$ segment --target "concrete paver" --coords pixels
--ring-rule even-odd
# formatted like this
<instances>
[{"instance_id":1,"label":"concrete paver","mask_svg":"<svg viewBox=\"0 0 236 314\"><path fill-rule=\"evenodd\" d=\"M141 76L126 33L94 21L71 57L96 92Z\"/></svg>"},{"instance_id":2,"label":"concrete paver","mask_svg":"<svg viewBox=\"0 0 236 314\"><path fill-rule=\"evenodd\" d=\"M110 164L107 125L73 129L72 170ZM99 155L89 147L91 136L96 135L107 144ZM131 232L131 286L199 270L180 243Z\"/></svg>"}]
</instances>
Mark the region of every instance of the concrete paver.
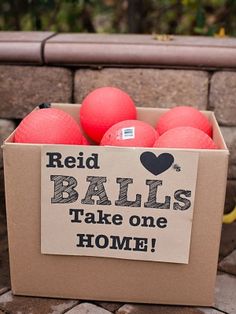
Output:
<instances>
[{"instance_id":1,"label":"concrete paver","mask_svg":"<svg viewBox=\"0 0 236 314\"><path fill-rule=\"evenodd\" d=\"M78 301L74 300L57 299L43 298L32 297L14 296L10 290L4 294L0 296L0 309L8 313L27 314L43 314L47 313L54 314L59 314L63 313L78 304Z\"/></svg>"},{"instance_id":2,"label":"concrete paver","mask_svg":"<svg viewBox=\"0 0 236 314\"><path fill-rule=\"evenodd\" d=\"M210 105L214 109L218 122L223 125L235 125L236 121L236 106L233 106L234 101L236 94L236 73L227 71L218 72L214 73L211 79L210 90L210 95L209 99Z\"/></svg>"},{"instance_id":3,"label":"concrete paver","mask_svg":"<svg viewBox=\"0 0 236 314\"><path fill-rule=\"evenodd\" d=\"M27 31L23 32L15 31L1 31L0 36L1 49L0 50L0 60L2 64L2 62L9 63L14 63L37 64L43 64L43 53L42 55L43 42L48 38L53 35L53 32L33 31Z\"/></svg>"},{"instance_id":4,"label":"concrete paver","mask_svg":"<svg viewBox=\"0 0 236 314\"><path fill-rule=\"evenodd\" d=\"M116 311L116 314L167 314L201 314L203 313L199 310L195 308L176 306L147 305L139 304L126 304Z\"/></svg>"},{"instance_id":5,"label":"concrete paver","mask_svg":"<svg viewBox=\"0 0 236 314\"><path fill-rule=\"evenodd\" d=\"M222 314L222 311L216 310L218 309L210 308L198 308L201 312L203 314Z\"/></svg>"},{"instance_id":6,"label":"concrete paver","mask_svg":"<svg viewBox=\"0 0 236 314\"><path fill-rule=\"evenodd\" d=\"M219 272L219 273L216 280L215 297L215 308L226 313L231 314L235 314L236 312L236 277L231 275Z\"/></svg>"},{"instance_id":7,"label":"concrete paver","mask_svg":"<svg viewBox=\"0 0 236 314\"><path fill-rule=\"evenodd\" d=\"M0 105L1 117L7 119L21 119L40 103L45 102L59 102L70 103L72 95L72 72L68 69L56 67L50 68L45 67L29 66L25 67L17 66L0 65L0 87L1 101ZM8 92L14 89L14 93Z\"/></svg>"},{"instance_id":8,"label":"concrete paver","mask_svg":"<svg viewBox=\"0 0 236 314\"><path fill-rule=\"evenodd\" d=\"M86 303L82 303L76 306L72 309L69 311L65 313L67 314L109 314L113 312L111 312L106 310L91 303L84 302Z\"/></svg>"},{"instance_id":9,"label":"concrete paver","mask_svg":"<svg viewBox=\"0 0 236 314\"><path fill-rule=\"evenodd\" d=\"M236 276L236 250L234 250L231 254L226 257L219 263L218 268L220 270L225 272ZM235 288L236 290L236 287Z\"/></svg>"},{"instance_id":10,"label":"concrete paver","mask_svg":"<svg viewBox=\"0 0 236 314\"><path fill-rule=\"evenodd\" d=\"M137 106L146 107L172 107L185 104L191 105L203 110L207 108L207 99L209 79L208 73L204 71L178 70L142 69L143 68L103 68L102 70L80 69L76 71L74 83L75 83L74 94L75 102L80 103L87 94L96 88L104 86L112 86L120 88L129 94Z\"/></svg>"}]
</instances>

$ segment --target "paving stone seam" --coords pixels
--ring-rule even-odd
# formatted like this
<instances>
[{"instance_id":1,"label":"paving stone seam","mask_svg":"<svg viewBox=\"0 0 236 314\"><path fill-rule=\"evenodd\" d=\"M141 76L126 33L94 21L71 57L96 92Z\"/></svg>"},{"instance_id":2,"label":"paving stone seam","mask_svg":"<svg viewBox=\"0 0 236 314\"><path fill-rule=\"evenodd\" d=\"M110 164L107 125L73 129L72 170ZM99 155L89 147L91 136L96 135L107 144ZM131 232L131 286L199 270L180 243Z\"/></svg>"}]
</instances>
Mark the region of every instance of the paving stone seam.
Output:
<instances>
[{"instance_id":1,"label":"paving stone seam","mask_svg":"<svg viewBox=\"0 0 236 314\"><path fill-rule=\"evenodd\" d=\"M226 271L222 269L218 268L218 272L219 271L226 274L236 277L235 274L229 271Z\"/></svg>"},{"instance_id":2,"label":"paving stone seam","mask_svg":"<svg viewBox=\"0 0 236 314\"><path fill-rule=\"evenodd\" d=\"M208 83L207 98L207 106L206 110L214 111L212 110L214 110L214 106L211 106L210 101L211 84L212 77L214 73L215 72L212 72L208 71Z\"/></svg>"},{"instance_id":3,"label":"paving stone seam","mask_svg":"<svg viewBox=\"0 0 236 314\"><path fill-rule=\"evenodd\" d=\"M81 303L79 300L78 303L74 305L69 309L69 308L62 312L61 314L64 314L68 312L72 309L80 304L87 303L94 305L99 308L103 309L111 313L114 313L112 312L111 312L105 308L100 305L95 302L97 301L92 301L88 300L90 301L86 300L82 300ZM115 314L118 309L114 312Z\"/></svg>"},{"instance_id":4,"label":"paving stone seam","mask_svg":"<svg viewBox=\"0 0 236 314\"><path fill-rule=\"evenodd\" d=\"M229 250L229 254L227 251L227 255L218 256L222 258L218 261L220 262L224 260L226 258L231 254L233 253L233 252L236 248L234 247L230 252ZM218 266L219 268L219 265Z\"/></svg>"},{"instance_id":5,"label":"paving stone seam","mask_svg":"<svg viewBox=\"0 0 236 314\"><path fill-rule=\"evenodd\" d=\"M66 313L72 309L80 304L80 303L79 299L76 303L77 304L72 305L71 307L66 309L67 310L62 311L61 314L65 314Z\"/></svg>"},{"instance_id":6,"label":"paving stone seam","mask_svg":"<svg viewBox=\"0 0 236 314\"><path fill-rule=\"evenodd\" d=\"M71 77L72 75L72 79L71 94L71 104L76 104L75 99L75 79L77 68L75 69L71 69L72 74Z\"/></svg>"},{"instance_id":7,"label":"paving stone seam","mask_svg":"<svg viewBox=\"0 0 236 314\"><path fill-rule=\"evenodd\" d=\"M6 288L6 290L3 290L1 293L0 291L0 296L3 295L11 290L10 288Z\"/></svg>"},{"instance_id":8,"label":"paving stone seam","mask_svg":"<svg viewBox=\"0 0 236 314\"><path fill-rule=\"evenodd\" d=\"M47 65L47 63L45 61L45 46L48 40L57 35L57 33L54 33L52 34L46 38L42 40L41 45L41 49L40 53L41 57L41 65Z\"/></svg>"},{"instance_id":9,"label":"paving stone seam","mask_svg":"<svg viewBox=\"0 0 236 314\"><path fill-rule=\"evenodd\" d=\"M232 248L231 252L230 250L229 253L225 256L222 258L224 259L234 252L235 248Z\"/></svg>"},{"instance_id":10,"label":"paving stone seam","mask_svg":"<svg viewBox=\"0 0 236 314\"><path fill-rule=\"evenodd\" d=\"M220 313L227 314L232 314L234 313L229 313L222 310L218 308L214 307L212 307L213 309L219 311Z\"/></svg>"},{"instance_id":11,"label":"paving stone seam","mask_svg":"<svg viewBox=\"0 0 236 314\"><path fill-rule=\"evenodd\" d=\"M80 302L83 303L89 303L94 305L100 308L108 311L106 308L99 304L99 301L94 300L96 301L92 300L84 300Z\"/></svg>"}]
</instances>

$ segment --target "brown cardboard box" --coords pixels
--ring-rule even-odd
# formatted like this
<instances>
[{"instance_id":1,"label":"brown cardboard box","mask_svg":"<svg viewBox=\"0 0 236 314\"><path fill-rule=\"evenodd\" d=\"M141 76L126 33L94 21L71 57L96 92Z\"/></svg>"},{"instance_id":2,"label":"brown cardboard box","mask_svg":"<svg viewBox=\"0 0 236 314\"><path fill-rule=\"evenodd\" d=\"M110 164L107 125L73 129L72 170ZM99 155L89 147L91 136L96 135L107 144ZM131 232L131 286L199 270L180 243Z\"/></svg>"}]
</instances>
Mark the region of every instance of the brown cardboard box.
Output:
<instances>
[{"instance_id":1,"label":"brown cardboard box","mask_svg":"<svg viewBox=\"0 0 236 314\"><path fill-rule=\"evenodd\" d=\"M82 299L147 303L194 305L203 306L212 305L217 266L227 174L228 152L213 113L205 112L213 125L213 138L220 149L215 150L189 150L189 154L193 151L199 155L189 258L187 263L176 263L124 258L118 258L51 254L41 254L41 151L44 145L26 144L17 144L12 142L13 134L6 140L3 146L9 247L12 290L14 294L21 295L43 296ZM138 108L139 118L154 125L165 109L143 108ZM53 104L54 107L58 107L68 112L78 120L79 105L59 104ZM99 152L106 154L107 147L102 147ZM131 148L121 148L127 151ZM132 162L132 153L130 157Z\"/></svg>"}]
</instances>

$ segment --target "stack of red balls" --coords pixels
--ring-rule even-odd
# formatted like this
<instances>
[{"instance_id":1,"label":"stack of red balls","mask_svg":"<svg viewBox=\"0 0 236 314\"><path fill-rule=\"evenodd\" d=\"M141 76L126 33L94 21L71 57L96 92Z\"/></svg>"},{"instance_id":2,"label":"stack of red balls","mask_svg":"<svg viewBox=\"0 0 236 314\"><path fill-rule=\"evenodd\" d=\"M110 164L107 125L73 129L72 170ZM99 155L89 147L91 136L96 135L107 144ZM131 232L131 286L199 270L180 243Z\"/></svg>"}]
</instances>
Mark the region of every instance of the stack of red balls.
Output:
<instances>
[{"instance_id":1,"label":"stack of red balls","mask_svg":"<svg viewBox=\"0 0 236 314\"><path fill-rule=\"evenodd\" d=\"M213 149L217 148L212 139L212 126L206 116L198 110L192 107L184 106L176 107L165 112L158 120L155 128L146 122L138 120L136 107L134 102L128 94L118 88L112 87L103 87L95 90L88 94L84 99L81 106L79 119L81 126L67 113L59 109L51 108L43 108L32 112L24 118L16 130L15 133L14 141L18 143L62 144L75 145L89 145L88 138L99 145L106 146L147 147L172 148L184 148Z\"/></svg>"}]
</instances>

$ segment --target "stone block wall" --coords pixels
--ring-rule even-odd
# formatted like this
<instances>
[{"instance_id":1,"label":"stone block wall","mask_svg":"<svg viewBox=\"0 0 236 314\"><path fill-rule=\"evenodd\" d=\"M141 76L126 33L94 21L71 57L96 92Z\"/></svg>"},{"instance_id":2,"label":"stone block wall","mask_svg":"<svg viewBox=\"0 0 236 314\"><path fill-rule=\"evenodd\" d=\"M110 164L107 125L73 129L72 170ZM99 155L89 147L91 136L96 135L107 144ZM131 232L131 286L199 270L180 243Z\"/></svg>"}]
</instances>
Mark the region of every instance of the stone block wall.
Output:
<instances>
[{"instance_id":1,"label":"stone block wall","mask_svg":"<svg viewBox=\"0 0 236 314\"><path fill-rule=\"evenodd\" d=\"M98 87L105 86L116 86L127 92L133 99L137 106L148 107L161 107L168 108L180 105L189 105L204 110L213 110L220 125L224 137L230 151L228 179L225 212L229 212L235 206L236 192L236 68L212 67L199 66L190 68L183 65L175 67L169 65L161 66L157 63L152 65L138 64L130 66L126 64L62 64L57 64L42 62L33 65L25 62L4 62L0 63L0 144L10 134L24 116L32 110L38 103L45 102L81 103L86 94ZM0 187L1 199L3 196L3 171L2 154L0 150Z\"/></svg>"}]
</instances>

